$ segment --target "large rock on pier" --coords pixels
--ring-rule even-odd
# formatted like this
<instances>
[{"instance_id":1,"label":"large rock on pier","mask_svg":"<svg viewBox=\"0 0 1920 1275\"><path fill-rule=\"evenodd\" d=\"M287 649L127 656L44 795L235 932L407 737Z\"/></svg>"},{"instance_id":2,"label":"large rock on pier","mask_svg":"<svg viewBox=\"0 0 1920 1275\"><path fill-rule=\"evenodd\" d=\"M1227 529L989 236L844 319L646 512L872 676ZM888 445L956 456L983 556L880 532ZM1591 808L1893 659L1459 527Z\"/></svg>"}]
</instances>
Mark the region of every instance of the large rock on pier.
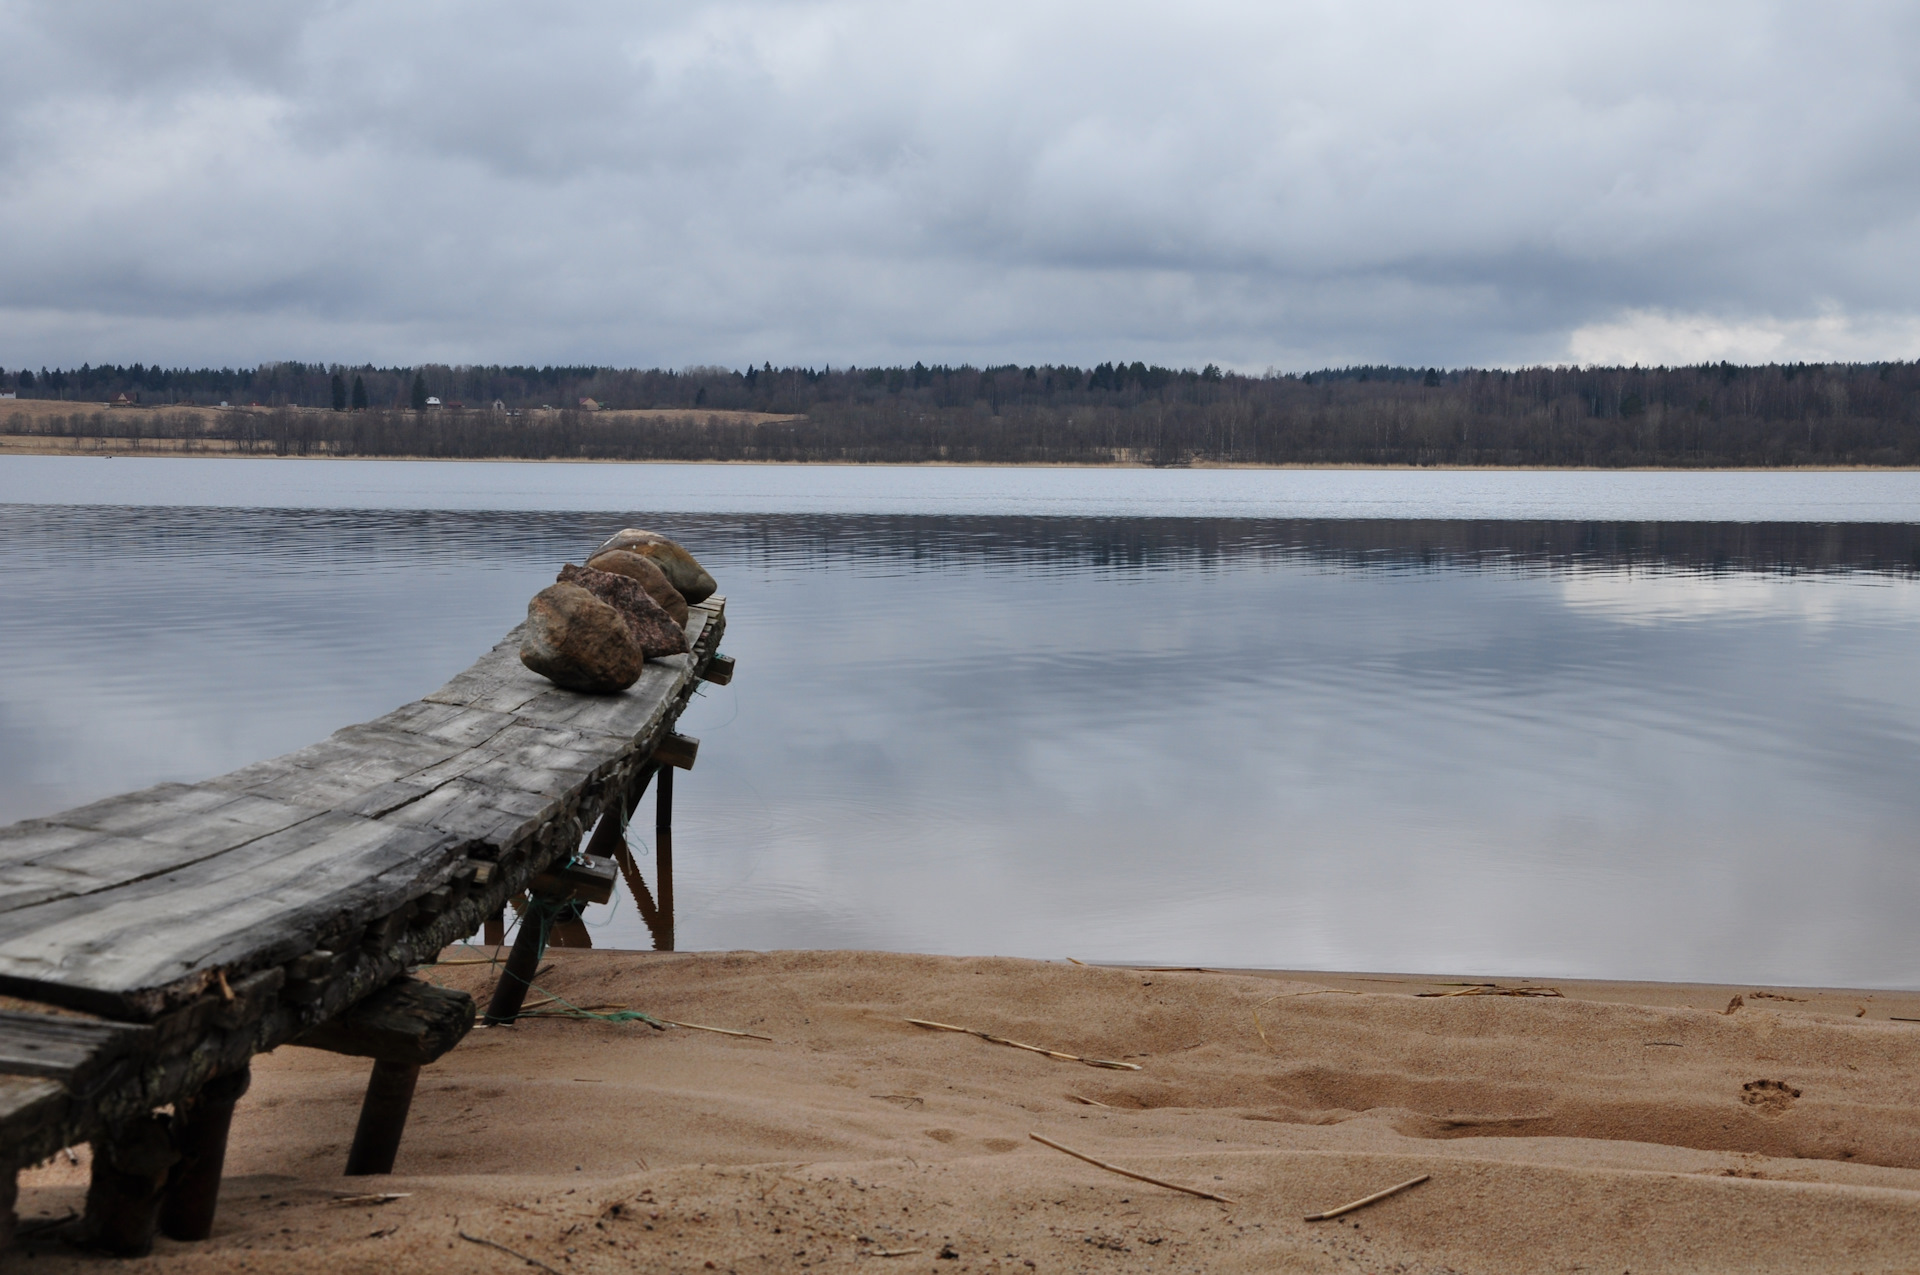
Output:
<instances>
[{"instance_id":1,"label":"large rock on pier","mask_svg":"<svg viewBox=\"0 0 1920 1275\"><path fill-rule=\"evenodd\" d=\"M559 583L542 590L528 603L527 630L519 656L526 667L564 688L595 693L612 693L624 690L637 680L644 666L645 653L623 612L577 584Z\"/></svg>"},{"instance_id":2,"label":"large rock on pier","mask_svg":"<svg viewBox=\"0 0 1920 1275\"><path fill-rule=\"evenodd\" d=\"M614 550L627 550L652 559L660 567L674 587L690 603L700 603L717 591L717 582L687 550L667 537L651 531L629 528L619 532L597 549L594 556Z\"/></svg>"},{"instance_id":3,"label":"large rock on pier","mask_svg":"<svg viewBox=\"0 0 1920 1275\"><path fill-rule=\"evenodd\" d=\"M649 659L683 653L689 649L684 628L672 619L668 612L654 600L640 583L626 575L566 564L557 577L560 583L579 586L620 611L634 638ZM682 601L681 609L684 616L686 606Z\"/></svg>"},{"instance_id":4,"label":"large rock on pier","mask_svg":"<svg viewBox=\"0 0 1920 1275\"><path fill-rule=\"evenodd\" d=\"M664 572L651 558L624 549L599 552L585 563L588 569L624 576L637 581L651 598L678 624L684 626L688 618L688 604L685 598L670 582Z\"/></svg>"}]
</instances>

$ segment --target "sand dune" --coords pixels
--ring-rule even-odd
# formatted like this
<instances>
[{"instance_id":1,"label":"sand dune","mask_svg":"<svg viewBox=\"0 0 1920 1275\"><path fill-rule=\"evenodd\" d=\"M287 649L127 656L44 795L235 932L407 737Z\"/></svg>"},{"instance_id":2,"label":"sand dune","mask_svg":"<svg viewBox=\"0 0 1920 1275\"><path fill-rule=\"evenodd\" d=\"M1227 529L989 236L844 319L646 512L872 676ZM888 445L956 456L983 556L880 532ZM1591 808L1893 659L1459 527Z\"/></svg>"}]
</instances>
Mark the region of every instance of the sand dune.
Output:
<instances>
[{"instance_id":1,"label":"sand dune","mask_svg":"<svg viewBox=\"0 0 1920 1275\"><path fill-rule=\"evenodd\" d=\"M578 1005L616 1006L773 1036L771 1043L680 1029L547 1019L479 1032L423 1077L395 1176L341 1179L366 1064L291 1048L258 1060L253 1091L239 1108L216 1238L202 1245L163 1244L137 1271L520 1271L537 1269L463 1231L562 1271L709 1270L1693 1271L1920 1270L1920 1022L1920 995L1562 983L1563 998L1414 994L1462 989L1405 978L1127 970L1020 961L833 952L676 954L555 951L541 985ZM85 1167L56 1162L23 1179L22 1215L51 1217L80 1206ZM905 1024L909 1015L978 1028L1070 1053L1133 1062L1139 1072L1095 1068ZM1111 1175L1028 1140L1033 1131L1102 1159L1229 1197L1227 1206ZM1430 1182L1335 1222L1301 1218L1422 1172ZM491 976L487 965L444 965L427 976L479 991ZM23 1266L50 1272L96 1265L46 1244ZM388 1204L335 1205L334 1197L372 1190L408 1193Z\"/></svg>"}]
</instances>

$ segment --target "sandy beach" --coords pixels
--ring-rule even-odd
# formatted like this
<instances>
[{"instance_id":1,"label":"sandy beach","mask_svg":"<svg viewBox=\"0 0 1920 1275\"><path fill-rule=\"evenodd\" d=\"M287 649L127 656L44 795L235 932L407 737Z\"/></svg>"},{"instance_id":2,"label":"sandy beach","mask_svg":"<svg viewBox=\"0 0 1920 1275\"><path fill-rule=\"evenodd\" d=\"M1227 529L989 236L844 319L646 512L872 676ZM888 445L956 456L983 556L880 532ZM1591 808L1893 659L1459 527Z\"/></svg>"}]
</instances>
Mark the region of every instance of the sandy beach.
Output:
<instances>
[{"instance_id":1,"label":"sandy beach","mask_svg":"<svg viewBox=\"0 0 1920 1275\"><path fill-rule=\"evenodd\" d=\"M1556 982L1560 995L1498 995L1453 978L1136 969L851 952L661 954L554 950L539 986L567 1002L767 1035L771 1041L644 1024L543 1018L481 1030L423 1075L395 1175L342 1178L366 1064L294 1047L261 1057L237 1114L216 1235L203 1245L161 1244L135 1271L913 1271L1920 1271L1920 1021L1920 993ZM20 1213L29 1227L81 1207L85 1156L24 1174ZM1099 1068L909 1024L907 1017L938 1021L1139 1069ZM456 951L421 976L482 993L494 973L478 952ZM1031 1140L1033 1132L1111 1164L1228 1198L1224 1204L1114 1175ZM106 1264L41 1240L13 1259L24 1270L80 1270ZM1423 1173L1428 1182L1335 1221L1302 1219Z\"/></svg>"}]
</instances>

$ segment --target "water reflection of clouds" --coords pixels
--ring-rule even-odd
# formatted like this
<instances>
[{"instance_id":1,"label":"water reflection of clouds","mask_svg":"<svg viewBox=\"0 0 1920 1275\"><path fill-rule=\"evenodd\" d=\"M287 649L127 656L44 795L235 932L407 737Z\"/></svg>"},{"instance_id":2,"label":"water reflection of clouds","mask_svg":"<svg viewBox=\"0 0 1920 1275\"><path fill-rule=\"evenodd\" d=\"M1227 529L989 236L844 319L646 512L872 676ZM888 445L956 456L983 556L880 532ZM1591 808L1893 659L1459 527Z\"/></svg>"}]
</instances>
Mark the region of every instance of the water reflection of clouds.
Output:
<instances>
[{"instance_id":1,"label":"water reflection of clouds","mask_svg":"<svg viewBox=\"0 0 1920 1275\"><path fill-rule=\"evenodd\" d=\"M1585 570L1561 576L1557 584L1564 604L1573 611L1627 624L1656 625L1720 619L1787 620L1818 626L1852 623L1920 623L1920 590L1911 583L1881 579L1840 580L1751 573L1712 574L1614 570Z\"/></svg>"},{"instance_id":2,"label":"water reflection of clouds","mask_svg":"<svg viewBox=\"0 0 1920 1275\"><path fill-rule=\"evenodd\" d=\"M667 523L710 562L728 595L737 680L697 699L685 722L704 747L678 791L677 931L681 947L849 946L1209 963L1854 983L1920 983L1920 942L1906 916L1920 873L1911 851L1920 720L1910 529L1509 524L1283 523L1159 520L699 517ZM197 778L295 747L424 692L496 640L558 563L598 540L617 515L55 510L0 509L0 758L0 808L18 818L163 778ZM602 943L649 945L631 906L594 916Z\"/></svg>"}]
</instances>

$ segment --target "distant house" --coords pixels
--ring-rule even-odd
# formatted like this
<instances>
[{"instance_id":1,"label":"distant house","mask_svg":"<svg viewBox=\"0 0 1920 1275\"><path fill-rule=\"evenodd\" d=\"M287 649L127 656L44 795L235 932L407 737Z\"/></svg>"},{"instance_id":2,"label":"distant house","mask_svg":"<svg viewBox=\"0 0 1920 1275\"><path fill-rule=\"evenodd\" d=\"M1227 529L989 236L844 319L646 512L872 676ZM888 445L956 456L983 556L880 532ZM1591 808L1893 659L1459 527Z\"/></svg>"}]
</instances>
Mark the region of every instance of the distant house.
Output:
<instances>
[{"instance_id":1,"label":"distant house","mask_svg":"<svg viewBox=\"0 0 1920 1275\"><path fill-rule=\"evenodd\" d=\"M506 406L504 401L497 399L492 402L492 410L495 412L506 412Z\"/></svg>"},{"instance_id":2,"label":"distant house","mask_svg":"<svg viewBox=\"0 0 1920 1275\"><path fill-rule=\"evenodd\" d=\"M10 400L18 398L16 391L0 391L0 400Z\"/></svg>"},{"instance_id":3,"label":"distant house","mask_svg":"<svg viewBox=\"0 0 1920 1275\"><path fill-rule=\"evenodd\" d=\"M443 406L441 399L430 395L426 400L426 405L429 409L436 408Z\"/></svg>"},{"instance_id":4,"label":"distant house","mask_svg":"<svg viewBox=\"0 0 1920 1275\"><path fill-rule=\"evenodd\" d=\"M596 412L602 410L602 405L594 399L589 397L584 397L579 400L579 405L582 410L592 412Z\"/></svg>"},{"instance_id":5,"label":"distant house","mask_svg":"<svg viewBox=\"0 0 1920 1275\"><path fill-rule=\"evenodd\" d=\"M114 397L109 403L109 407L123 407L135 405L135 400L126 393L122 392L114 396Z\"/></svg>"}]
</instances>

